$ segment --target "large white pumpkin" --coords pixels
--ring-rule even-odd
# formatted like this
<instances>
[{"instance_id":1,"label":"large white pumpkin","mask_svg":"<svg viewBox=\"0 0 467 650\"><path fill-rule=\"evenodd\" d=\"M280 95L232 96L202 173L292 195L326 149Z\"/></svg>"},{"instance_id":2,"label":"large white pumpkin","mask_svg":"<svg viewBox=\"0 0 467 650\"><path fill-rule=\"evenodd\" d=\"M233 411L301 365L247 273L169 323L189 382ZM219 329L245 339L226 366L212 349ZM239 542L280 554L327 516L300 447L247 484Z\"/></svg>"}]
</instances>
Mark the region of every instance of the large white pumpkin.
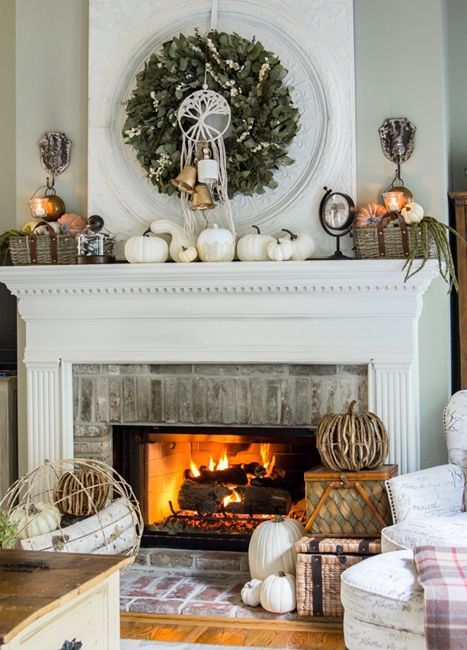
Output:
<instances>
[{"instance_id":1,"label":"large white pumpkin","mask_svg":"<svg viewBox=\"0 0 467 650\"><path fill-rule=\"evenodd\" d=\"M125 257L129 263L162 263L167 261L169 254L169 250L167 242L162 238L154 236L148 236L146 232L143 236L133 236L126 241L124 251Z\"/></svg>"},{"instance_id":2,"label":"large white pumpkin","mask_svg":"<svg viewBox=\"0 0 467 650\"><path fill-rule=\"evenodd\" d=\"M295 579L293 575L287 574L281 571L276 574L271 575L266 578L262 584L260 598L261 606L267 611L279 614L285 613L293 611L296 607Z\"/></svg>"},{"instance_id":3,"label":"large white pumpkin","mask_svg":"<svg viewBox=\"0 0 467 650\"><path fill-rule=\"evenodd\" d=\"M19 539L24 539L52 532L59 528L61 518L61 514L58 508L51 504L41 502L37 502L26 506L20 506L13 510L10 516L10 521L18 524L18 535Z\"/></svg>"},{"instance_id":4,"label":"large white pumpkin","mask_svg":"<svg viewBox=\"0 0 467 650\"><path fill-rule=\"evenodd\" d=\"M235 238L231 231L227 229L219 228L217 224L213 224L213 227L209 227L203 230L200 234L197 241L197 247L200 258L203 262L229 262L234 259L235 251Z\"/></svg>"},{"instance_id":5,"label":"large white pumpkin","mask_svg":"<svg viewBox=\"0 0 467 650\"><path fill-rule=\"evenodd\" d=\"M253 225L252 228L255 228L257 232L253 234L248 234L241 237L237 243L237 256L240 261L268 261L269 259L267 252L267 248L268 244L274 241L274 237L267 235L262 235L259 228Z\"/></svg>"},{"instance_id":6,"label":"large white pumpkin","mask_svg":"<svg viewBox=\"0 0 467 650\"><path fill-rule=\"evenodd\" d=\"M263 522L254 531L250 541L248 553L250 573L252 577L263 580L270 575L279 571L295 575L296 554L294 550L294 545L304 534L304 528L298 521L281 517L277 517L272 520Z\"/></svg>"}]
</instances>

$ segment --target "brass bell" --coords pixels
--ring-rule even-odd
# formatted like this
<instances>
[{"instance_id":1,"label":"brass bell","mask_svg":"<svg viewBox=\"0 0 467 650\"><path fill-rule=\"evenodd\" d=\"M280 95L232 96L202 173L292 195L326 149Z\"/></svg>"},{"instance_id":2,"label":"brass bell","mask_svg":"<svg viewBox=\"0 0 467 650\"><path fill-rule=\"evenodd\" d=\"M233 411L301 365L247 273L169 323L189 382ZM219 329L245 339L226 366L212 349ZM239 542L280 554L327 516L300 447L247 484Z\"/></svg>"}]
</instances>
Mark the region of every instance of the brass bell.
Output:
<instances>
[{"instance_id":1,"label":"brass bell","mask_svg":"<svg viewBox=\"0 0 467 650\"><path fill-rule=\"evenodd\" d=\"M189 194L193 194L195 187L197 179L197 175L196 168L192 165L185 165L181 171L176 178L171 180L172 185L176 187L179 191L183 191Z\"/></svg>"},{"instance_id":2,"label":"brass bell","mask_svg":"<svg viewBox=\"0 0 467 650\"><path fill-rule=\"evenodd\" d=\"M192 198L191 209L194 211L198 211L212 209L216 206L215 205L208 187L202 184L200 184L195 186L194 193L192 194Z\"/></svg>"}]
</instances>

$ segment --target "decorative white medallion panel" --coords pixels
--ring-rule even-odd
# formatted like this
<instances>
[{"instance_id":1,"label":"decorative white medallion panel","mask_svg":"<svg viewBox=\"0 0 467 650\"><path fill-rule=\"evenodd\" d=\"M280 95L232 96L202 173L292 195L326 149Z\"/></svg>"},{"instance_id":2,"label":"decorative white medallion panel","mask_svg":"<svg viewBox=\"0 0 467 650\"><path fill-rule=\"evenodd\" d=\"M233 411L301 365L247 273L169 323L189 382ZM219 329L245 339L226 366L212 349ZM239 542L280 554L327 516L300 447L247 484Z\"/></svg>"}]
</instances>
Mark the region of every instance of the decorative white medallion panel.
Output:
<instances>
[{"instance_id":1,"label":"decorative white medallion panel","mask_svg":"<svg viewBox=\"0 0 467 650\"><path fill-rule=\"evenodd\" d=\"M253 223L264 227L265 232L278 232L282 226L312 232L318 239L317 256L332 253L333 244L319 227L318 208L324 185L355 196L354 69L352 0L295 0L287 3L282 0L219 0L216 28L226 31L234 31L247 38L257 37L266 48L275 52L289 72L285 82L293 86L293 99L301 113L301 129L288 150L296 162L276 172L279 188L253 197L237 196L232 205L237 230L240 234ZM125 112L125 102L131 91L135 76L149 55L174 35L194 32L196 27L205 32L210 28L212 4L210 0L90 0L89 125L89 212L102 214L109 228L121 239L143 231L149 222L157 218L167 218L182 223L179 198L159 194L147 179L131 148L123 143L121 133Z\"/></svg>"},{"instance_id":2,"label":"decorative white medallion panel","mask_svg":"<svg viewBox=\"0 0 467 650\"><path fill-rule=\"evenodd\" d=\"M0 278L19 299L19 311L26 324L25 362L28 370L28 456L31 469L46 458L70 457L73 452L73 422L72 363L237 363L368 364L369 379L369 406L386 422L390 436L390 461L398 463L402 473L419 467L418 320L422 306L422 296L437 273L436 261L431 261L405 284L400 260L335 262L331 261L130 265L3 267Z\"/></svg>"}]
</instances>

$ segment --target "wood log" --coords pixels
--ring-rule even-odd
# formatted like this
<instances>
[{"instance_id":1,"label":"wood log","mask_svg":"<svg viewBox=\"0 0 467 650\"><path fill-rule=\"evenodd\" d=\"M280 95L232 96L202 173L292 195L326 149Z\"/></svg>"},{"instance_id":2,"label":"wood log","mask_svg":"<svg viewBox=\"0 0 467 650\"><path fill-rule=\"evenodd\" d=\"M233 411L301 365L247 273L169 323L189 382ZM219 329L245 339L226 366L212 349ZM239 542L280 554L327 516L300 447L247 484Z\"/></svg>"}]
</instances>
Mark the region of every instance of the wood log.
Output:
<instances>
[{"instance_id":1,"label":"wood log","mask_svg":"<svg viewBox=\"0 0 467 650\"><path fill-rule=\"evenodd\" d=\"M266 475L266 470L260 463L256 462L252 462L247 464L243 464L242 467L245 472L250 475L253 475L257 477L262 477Z\"/></svg>"},{"instance_id":2,"label":"wood log","mask_svg":"<svg viewBox=\"0 0 467 650\"><path fill-rule=\"evenodd\" d=\"M93 551L93 554L107 554L111 555L123 553L133 547L137 540L137 534L135 526L131 526L123 531L116 537L106 544Z\"/></svg>"},{"instance_id":3,"label":"wood log","mask_svg":"<svg viewBox=\"0 0 467 650\"><path fill-rule=\"evenodd\" d=\"M274 478L266 476L267 477L261 477L255 478L250 481L250 485L259 488L271 488L276 489L287 490L291 488L291 482L284 478Z\"/></svg>"},{"instance_id":4,"label":"wood log","mask_svg":"<svg viewBox=\"0 0 467 650\"><path fill-rule=\"evenodd\" d=\"M222 509L223 503L223 499L227 496L231 495L231 490L221 485L201 484L193 480L185 480L180 489L178 495L178 502L180 509L187 510L192 510L202 514L211 514L217 512Z\"/></svg>"},{"instance_id":5,"label":"wood log","mask_svg":"<svg viewBox=\"0 0 467 650\"><path fill-rule=\"evenodd\" d=\"M48 533L19 541L22 549L27 550L46 550L64 552L70 552L91 553L100 547L109 543L117 533L119 534L129 528L134 527L135 523L133 512L125 498L121 497L95 515L86 518L69 526Z\"/></svg>"},{"instance_id":6,"label":"wood log","mask_svg":"<svg viewBox=\"0 0 467 650\"><path fill-rule=\"evenodd\" d=\"M193 477L189 474L189 470L185 471L185 479L186 479L198 484L206 484L217 483L221 484L248 485L248 479L246 471L239 465L233 465L223 470L210 470L205 466L201 466L199 470L201 476Z\"/></svg>"},{"instance_id":7,"label":"wood log","mask_svg":"<svg viewBox=\"0 0 467 650\"><path fill-rule=\"evenodd\" d=\"M287 491L282 489L249 486L245 487L239 487L235 490L242 497L242 502L232 502L226 506L225 511L240 514L288 514L292 504L291 494Z\"/></svg>"}]
</instances>

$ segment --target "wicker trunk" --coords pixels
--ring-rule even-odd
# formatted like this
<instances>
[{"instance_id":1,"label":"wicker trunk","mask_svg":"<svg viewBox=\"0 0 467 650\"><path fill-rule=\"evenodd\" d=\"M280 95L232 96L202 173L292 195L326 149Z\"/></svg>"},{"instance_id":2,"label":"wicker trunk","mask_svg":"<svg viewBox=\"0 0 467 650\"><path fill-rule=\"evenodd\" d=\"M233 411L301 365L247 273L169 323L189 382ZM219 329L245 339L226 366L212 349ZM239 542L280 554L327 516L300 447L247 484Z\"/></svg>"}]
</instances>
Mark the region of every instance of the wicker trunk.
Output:
<instances>
[{"instance_id":1,"label":"wicker trunk","mask_svg":"<svg viewBox=\"0 0 467 650\"><path fill-rule=\"evenodd\" d=\"M296 578L297 610L299 615L321 617L342 618L343 610L340 598L340 580L342 572L347 568L361 561L367 557L381 552L380 539L326 538L304 537L294 544L297 553Z\"/></svg>"},{"instance_id":2,"label":"wicker trunk","mask_svg":"<svg viewBox=\"0 0 467 650\"><path fill-rule=\"evenodd\" d=\"M380 468L355 472L340 472L321 467L315 468L305 473L306 498L307 502L307 521L306 532L312 535L371 538L377 536L384 527L392 523L390 508L384 484L385 480L397 475L397 465L385 465Z\"/></svg>"}]
</instances>

